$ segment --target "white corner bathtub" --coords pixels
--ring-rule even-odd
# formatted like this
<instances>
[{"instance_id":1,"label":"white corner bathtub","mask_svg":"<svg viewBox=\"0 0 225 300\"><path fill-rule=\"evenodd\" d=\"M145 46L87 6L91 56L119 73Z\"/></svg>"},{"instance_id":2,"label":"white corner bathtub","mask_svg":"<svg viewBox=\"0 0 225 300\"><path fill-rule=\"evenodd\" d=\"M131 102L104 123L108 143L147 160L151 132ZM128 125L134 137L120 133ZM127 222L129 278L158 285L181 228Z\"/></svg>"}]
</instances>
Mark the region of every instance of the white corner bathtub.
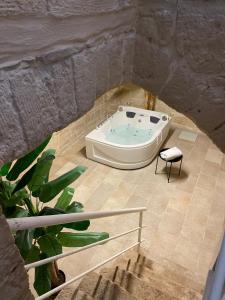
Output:
<instances>
[{"instance_id":1,"label":"white corner bathtub","mask_svg":"<svg viewBox=\"0 0 225 300\"><path fill-rule=\"evenodd\" d=\"M126 106L119 106L118 111L106 120L104 121L85 137L86 147L86 154L89 159L120 169L135 169L143 167L149 164L154 158L168 134L170 125L171 118L167 115L163 113Z\"/></svg>"}]
</instances>

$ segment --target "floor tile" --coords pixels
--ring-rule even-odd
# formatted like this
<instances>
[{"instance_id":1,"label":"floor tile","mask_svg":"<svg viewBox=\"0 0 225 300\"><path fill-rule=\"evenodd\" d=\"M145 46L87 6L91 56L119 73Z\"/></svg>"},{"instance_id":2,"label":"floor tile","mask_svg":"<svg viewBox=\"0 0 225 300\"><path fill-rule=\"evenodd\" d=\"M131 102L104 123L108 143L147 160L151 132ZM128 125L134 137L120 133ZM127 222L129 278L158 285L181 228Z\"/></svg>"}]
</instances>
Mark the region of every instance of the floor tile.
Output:
<instances>
[{"instance_id":1,"label":"floor tile","mask_svg":"<svg viewBox=\"0 0 225 300\"><path fill-rule=\"evenodd\" d=\"M137 170L118 170L86 159L85 148L75 154L73 148L56 159L51 178L58 176L79 164L87 166L87 171L76 181L72 185L76 190L74 199L83 203L86 211L95 210L116 210L131 207L146 206L148 210L144 214L143 224L149 226L141 233L146 242L142 247L148 250L148 256L160 262L167 260L181 266L189 272L193 272L201 278L205 278L212 259L216 256L224 230L225 214L225 157L212 143L206 135L198 132L196 137L193 133L184 134L185 128L175 128L166 142L169 147L176 145L181 148L184 154L181 176L171 175L171 182L167 184L167 179L165 174L154 175L156 160L144 168ZM106 218L91 221L90 231L108 231L111 236L138 226L139 218L138 214L132 214ZM132 235L122 238L114 243L98 249L103 257L108 257L133 242L137 240L137 232ZM78 264L78 270L84 270L84 256L80 255L83 264L79 264L79 257L72 258L73 264L69 261L62 261L63 267L67 269L68 276L75 276L74 263ZM90 250L85 266L97 263L100 257ZM165 163L160 161L159 172L163 171ZM174 166L174 172L178 170L179 166Z\"/></svg>"},{"instance_id":2,"label":"floor tile","mask_svg":"<svg viewBox=\"0 0 225 300\"><path fill-rule=\"evenodd\" d=\"M219 164L219 165L222 164L223 156L223 155L220 151L210 148L209 148L206 154L206 155L205 159L212 162Z\"/></svg>"},{"instance_id":3,"label":"floor tile","mask_svg":"<svg viewBox=\"0 0 225 300\"><path fill-rule=\"evenodd\" d=\"M197 133L184 130L182 130L179 135L178 138L181 139L192 142L195 142L197 138L198 134Z\"/></svg>"}]
</instances>

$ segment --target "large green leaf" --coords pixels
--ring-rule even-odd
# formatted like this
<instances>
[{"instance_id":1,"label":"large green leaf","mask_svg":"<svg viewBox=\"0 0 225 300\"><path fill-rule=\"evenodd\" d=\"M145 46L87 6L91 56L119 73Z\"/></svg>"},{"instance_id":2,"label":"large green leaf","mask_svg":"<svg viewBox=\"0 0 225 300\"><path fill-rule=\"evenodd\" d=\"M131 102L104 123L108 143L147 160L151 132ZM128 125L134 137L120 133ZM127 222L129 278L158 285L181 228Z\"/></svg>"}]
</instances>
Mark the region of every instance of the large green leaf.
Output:
<instances>
[{"instance_id":1,"label":"large green leaf","mask_svg":"<svg viewBox=\"0 0 225 300\"><path fill-rule=\"evenodd\" d=\"M75 202L73 202L67 207L66 212L67 213L76 213L83 212L83 208L84 208L82 203L74 201Z\"/></svg>"},{"instance_id":2,"label":"large green leaf","mask_svg":"<svg viewBox=\"0 0 225 300\"><path fill-rule=\"evenodd\" d=\"M43 152L42 156L38 159L37 166L31 180L30 181L28 185L28 188L33 192L33 196L38 197L38 193L36 192L40 187L42 185L47 182L48 182L49 174L53 161L55 158L55 150L53 149L48 149L47 151Z\"/></svg>"},{"instance_id":3,"label":"large green leaf","mask_svg":"<svg viewBox=\"0 0 225 300\"><path fill-rule=\"evenodd\" d=\"M54 215L61 214L65 214L65 211L61 209L57 208L54 208L48 207L47 206L45 207L40 211L38 215L41 216Z\"/></svg>"},{"instance_id":4,"label":"large green leaf","mask_svg":"<svg viewBox=\"0 0 225 300\"><path fill-rule=\"evenodd\" d=\"M54 235L50 234L45 234L47 235L42 236L38 239L38 243L42 252L46 254L49 257L57 255L62 253L62 246L58 241Z\"/></svg>"},{"instance_id":5,"label":"large green leaf","mask_svg":"<svg viewBox=\"0 0 225 300\"><path fill-rule=\"evenodd\" d=\"M39 196L40 201L44 202L45 203L50 201L64 189L78 178L86 169L86 168L82 166L78 166L65 174L56 179L45 184L41 186Z\"/></svg>"},{"instance_id":6,"label":"large green leaf","mask_svg":"<svg viewBox=\"0 0 225 300\"><path fill-rule=\"evenodd\" d=\"M109 236L109 234L105 232L94 232L80 233L60 232L57 237L60 242L62 246L67 247L81 247L100 241L108 238Z\"/></svg>"},{"instance_id":7,"label":"large green leaf","mask_svg":"<svg viewBox=\"0 0 225 300\"><path fill-rule=\"evenodd\" d=\"M50 273L49 264L46 264L35 268L35 276L34 287L39 296L51 290L51 277ZM47 257L45 256L40 257L43 259Z\"/></svg>"},{"instance_id":8,"label":"large green leaf","mask_svg":"<svg viewBox=\"0 0 225 300\"><path fill-rule=\"evenodd\" d=\"M26 198L23 200L26 206L29 211L30 216L32 216L36 215L36 211L33 204L31 199L27 198Z\"/></svg>"},{"instance_id":9,"label":"large green leaf","mask_svg":"<svg viewBox=\"0 0 225 300\"><path fill-rule=\"evenodd\" d=\"M44 207L39 213L39 216L50 215L64 214L65 212L64 210L57 208ZM46 229L48 233L52 233L56 234L60 232L63 228L63 225L59 225L61 224L58 225L48 226Z\"/></svg>"},{"instance_id":10,"label":"large green leaf","mask_svg":"<svg viewBox=\"0 0 225 300\"><path fill-rule=\"evenodd\" d=\"M40 251L39 247L38 247L34 245L33 244L30 250L27 255L26 260L25 258L25 263L28 264L34 262L39 261L40 257Z\"/></svg>"},{"instance_id":11,"label":"large green leaf","mask_svg":"<svg viewBox=\"0 0 225 300\"><path fill-rule=\"evenodd\" d=\"M55 208L60 208L66 210L70 203L73 197L74 193L74 188L68 187L66 187L63 191L57 202L55 206Z\"/></svg>"},{"instance_id":12,"label":"large green leaf","mask_svg":"<svg viewBox=\"0 0 225 300\"><path fill-rule=\"evenodd\" d=\"M41 236L45 235L46 233L46 229L43 227L39 227L41 228L35 228L34 231L34 238L37 239Z\"/></svg>"},{"instance_id":13,"label":"large green leaf","mask_svg":"<svg viewBox=\"0 0 225 300\"><path fill-rule=\"evenodd\" d=\"M51 136L50 136L39 146L35 149L23 157L17 160L17 161L13 166L6 178L10 181L13 181L17 179L19 175L31 165L48 144L51 138Z\"/></svg>"},{"instance_id":14,"label":"large green leaf","mask_svg":"<svg viewBox=\"0 0 225 300\"><path fill-rule=\"evenodd\" d=\"M87 230L90 225L90 221L88 220L85 220L81 221L75 222L64 224L63 226L66 228L74 229L75 230L82 231ZM81 203L77 202L72 202L70 206L66 209L66 213L76 213L83 212L83 205Z\"/></svg>"},{"instance_id":15,"label":"large green leaf","mask_svg":"<svg viewBox=\"0 0 225 300\"><path fill-rule=\"evenodd\" d=\"M13 194L14 194L18 191L24 188L30 181L34 173L36 168L36 164L32 166L22 177L18 182L16 185L15 189L13 190Z\"/></svg>"},{"instance_id":16,"label":"large green leaf","mask_svg":"<svg viewBox=\"0 0 225 300\"><path fill-rule=\"evenodd\" d=\"M18 191L12 195L8 202L8 206L13 206L17 204L19 205L23 205L24 203L24 199L30 198L29 197L29 196L26 190L24 189L22 189Z\"/></svg>"},{"instance_id":17,"label":"large green leaf","mask_svg":"<svg viewBox=\"0 0 225 300\"><path fill-rule=\"evenodd\" d=\"M64 224L63 227L73 229L78 231L82 231L87 230L90 225L90 221L88 220L82 220L84 221L80 221Z\"/></svg>"},{"instance_id":18,"label":"large green leaf","mask_svg":"<svg viewBox=\"0 0 225 300\"><path fill-rule=\"evenodd\" d=\"M0 176L6 176L8 173L12 164L12 162L11 162L4 164L0 169Z\"/></svg>"},{"instance_id":19,"label":"large green leaf","mask_svg":"<svg viewBox=\"0 0 225 300\"><path fill-rule=\"evenodd\" d=\"M16 233L15 242L20 251L21 256L25 259L23 260L25 260L32 246L33 236L33 229L29 229L31 230L25 230L17 231Z\"/></svg>"},{"instance_id":20,"label":"large green leaf","mask_svg":"<svg viewBox=\"0 0 225 300\"><path fill-rule=\"evenodd\" d=\"M2 205L3 209L3 210L7 207L16 206L14 205L18 203L12 199L12 192L15 187L15 185L7 181L4 181L0 180L0 204Z\"/></svg>"},{"instance_id":21,"label":"large green leaf","mask_svg":"<svg viewBox=\"0 0 225 300\"><path fill-rule=\"evenodd\" d=\"M27 217L28 215L28 210L25 209L19 206L14 206L12 207L6 207L4 210L4 215L8 218L14 218Z\"/></svg>"},{"instance_id":22,"label":"large green leaf","mask_svg":"<svg viewBox=\"0 0 225 300\"><path fill-rule=\"evenodd\" d=\"M62 229L64 227L69 228L80 231L86 230L90 225L90 221L88 220L83 220L85 221L71 222L71 223L55 225L47 227L48 234L49 233L59 233ZM66 212L64 210L57 208L44 207L40 212L39 215L53 215L62 214L66 214ZM74 212L78 212L76 211L70 211L70 213Z\"/></svg>"},{"instance_id":23,"label":"large green leaf","mask_svg":"<svg viewBox=\"0 0 225 300\"><path fill-rule=\"evenodd\" d=\"M29 196L25 189L23 189L19 191L14 194L12 194L14 189L15 189L15 184L13 184L7 181L0 181L0 203L5 207L13 207L16 205L23 205L23 201L24 199L29 197Z\"/></svg>"}]
</instances>

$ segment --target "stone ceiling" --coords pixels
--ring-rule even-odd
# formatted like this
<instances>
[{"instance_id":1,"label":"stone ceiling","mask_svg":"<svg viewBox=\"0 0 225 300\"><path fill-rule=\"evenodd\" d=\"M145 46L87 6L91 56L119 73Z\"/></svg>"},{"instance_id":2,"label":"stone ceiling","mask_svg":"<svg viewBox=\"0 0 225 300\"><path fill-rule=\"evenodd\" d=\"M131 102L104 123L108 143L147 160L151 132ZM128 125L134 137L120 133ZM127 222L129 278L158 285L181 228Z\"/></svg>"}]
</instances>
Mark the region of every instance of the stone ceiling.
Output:
<instances>
[{"instance_id":1,"label":"stone ceiling","mask_svg":"<svg viewBox=\"0 0 225 300\"><path fill-rule=\"evenodd\" d=\"M0 164L20 156L37 145L49 134L63 128L81 116L93 106L95 99L113 87L130 82L153 92L169 105L190 118L225 152L225 5L225 1L181 0L56 0L1 0L0 6Z\"/></svg>"}]
</instances>

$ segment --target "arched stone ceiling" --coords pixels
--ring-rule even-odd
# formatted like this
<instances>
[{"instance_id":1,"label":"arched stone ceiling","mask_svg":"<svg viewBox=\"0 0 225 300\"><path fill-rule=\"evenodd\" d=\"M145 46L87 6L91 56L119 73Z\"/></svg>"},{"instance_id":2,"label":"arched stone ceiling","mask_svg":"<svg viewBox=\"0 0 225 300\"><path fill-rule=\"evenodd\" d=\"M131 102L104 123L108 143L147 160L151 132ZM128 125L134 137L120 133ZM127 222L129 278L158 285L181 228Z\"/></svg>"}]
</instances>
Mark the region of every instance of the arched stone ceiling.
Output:
<instances>
[{"instance_id":1,"label":"arched stone ceiling","mask_svg":"<svg viewBox=\"0 0 225 300\"><path fill-rule=\"evenodd\" d=\"M225 52L225 1L181 0L62 0L9 0L0 2L0 160L0 164L20 156L37 145L49 134L64 127L81 116L92 107L96 98L112 88L124 83L131 82L155 93L169 105L191 118L225 152L225 72L224 68Z\"/></svg>"}]
</instances>

